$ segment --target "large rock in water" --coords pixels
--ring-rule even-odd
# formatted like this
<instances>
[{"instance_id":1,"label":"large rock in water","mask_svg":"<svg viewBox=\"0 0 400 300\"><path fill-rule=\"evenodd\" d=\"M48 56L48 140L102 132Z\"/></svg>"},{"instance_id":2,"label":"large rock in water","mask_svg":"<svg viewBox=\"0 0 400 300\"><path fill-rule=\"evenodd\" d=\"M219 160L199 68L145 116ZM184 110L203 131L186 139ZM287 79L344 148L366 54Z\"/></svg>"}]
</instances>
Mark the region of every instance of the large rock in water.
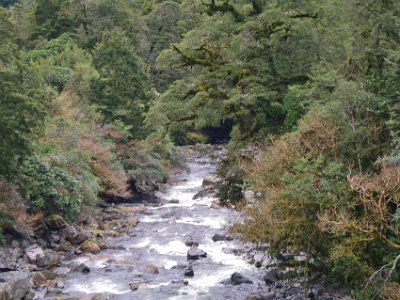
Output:
<instances>
[{"instance_id":1,"label":"large rock in water","mask_svg":"<svg viewBox=\"0 0 400 300\"><path fill-rule=\"evenodd\" d=\"M189 249L187 253L187 259L190 260L196 260L201 258L205 258L207 257L207 253L204 251L196 247L193 247Z\"/></svg>"},{"instance_id":2,"label":"large rock in water","mask_svg":"<svg viewBox=\"0 0 400 300\"><path fill-rule=\"evenodd\" d=\"M193 277L194 275L194 271L192 266L188 266L184 271L184 276L189 277Z\"/></svg>"},{"instance_id":3,"label":"large rock in water","mask_svg":"<svg viewBox=\"0 0 400 300\"><path fill-rule=\"evenodd\" d=\"M30 288L31 288L29 273L21 271L12 271L8 272L0 273L0 300L11 300L30 299L34 298Z\"/></svg>"},{"instance_id":4,"label":"large rock in water","mask_svg":"<svg viewBox=\"0 0 400 300\"><path fill-rule=\"evenodd\" d=\"M233 240L233 238L225 234L215 234L212 238L212 239L214 242L221 241L229 241Z\"/></svg>"},{"instance_id":5,"label":"large rock in water","mask_svg":"<svg viewBox=\"0 0 400 300\"><path fill-rule=\"evenodd\" d=\"M252 284L253 282L241 274L237 272L236 272L231 275L230 282L233 285L239 285L244 283L248 284Z\"/></svg>"}]
</instances>

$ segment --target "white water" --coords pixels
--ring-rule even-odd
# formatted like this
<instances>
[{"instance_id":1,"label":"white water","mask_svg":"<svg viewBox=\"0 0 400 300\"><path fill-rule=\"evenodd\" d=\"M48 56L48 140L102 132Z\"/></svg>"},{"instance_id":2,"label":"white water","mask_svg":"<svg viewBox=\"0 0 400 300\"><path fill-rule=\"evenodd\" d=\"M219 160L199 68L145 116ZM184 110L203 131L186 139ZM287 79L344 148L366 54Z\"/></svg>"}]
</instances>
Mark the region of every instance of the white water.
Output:
<instances>
[{"instance_id":1,"label":"white water","mask_svg":"<svg viewBox=\"0 0 400 300\"><path fill-rule=\"evenodd\" d=\"M215 233L224 233L224 228L229 222L231 217L237 217L235 213L226 209L213 209L209 207L215 199L211 197L205 197L193 200L194 195L201 190L201 185L204 177L214 172L215 166L210 160L206 165L203 160L189 163L190 174L183 176L185 180L170 188L163 193L164 205L146 208L150 214L140 215L140 222L135 229L138 236L121 240L115 239L115 243L123 246L126 250L106 250L97 255L87 255L70 262L74 265L84 263L92 269L91 273L84 275L75 273L67 278L65 292L71 295L82 296L94 294L111 294L113 299L243 299L244 295L248 295L255 289L255 285L226 286L220 282L230 278L232 273L239 272L255 279L256 269L242 258L230 253L226 253L225 249L234 248L238 243L234 241L225 241L213 242L211 238ZM184 243L189 240L199 242L199 248L207 252L208 256L192 263L195 275L191 278L184 277L182 269L176 267L188 263L186 257L188 248ZM159 268L159 274L143 274L139 272L147 265L154 265ZM135 292L130 292L129 283L137 280L143 281L143 285ZM177 280L187 280L187 285L173 283ZM110 264L111 259L112 271L105 271L106 267ZM179 200L179 203L169 203L170 200Z\"/></svg>"}]
</instances>

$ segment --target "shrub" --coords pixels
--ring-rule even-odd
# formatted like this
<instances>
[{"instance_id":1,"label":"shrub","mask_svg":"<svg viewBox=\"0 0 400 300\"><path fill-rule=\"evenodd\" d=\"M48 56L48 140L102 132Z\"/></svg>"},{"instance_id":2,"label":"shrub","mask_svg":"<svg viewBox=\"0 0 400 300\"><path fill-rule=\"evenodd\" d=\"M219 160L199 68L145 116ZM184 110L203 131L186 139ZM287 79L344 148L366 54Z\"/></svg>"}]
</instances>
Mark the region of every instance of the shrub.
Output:
<instances>
[{"instance_id":1,"label":"shrub","mask_svg":"<svg viewBox=\"0 0 400 300\"><path fill-rule=\"evenodd\" d=\"M55 213L59 213L70 219L79 213L84 198L80 192L80 182L65 170L59 167L53 166L43 161L37 156L33 156L25 162L19 177L19 183L22 193L28 199L28 211L35 212L43 211L47 215Z\"/></svg>"}]
</instances>

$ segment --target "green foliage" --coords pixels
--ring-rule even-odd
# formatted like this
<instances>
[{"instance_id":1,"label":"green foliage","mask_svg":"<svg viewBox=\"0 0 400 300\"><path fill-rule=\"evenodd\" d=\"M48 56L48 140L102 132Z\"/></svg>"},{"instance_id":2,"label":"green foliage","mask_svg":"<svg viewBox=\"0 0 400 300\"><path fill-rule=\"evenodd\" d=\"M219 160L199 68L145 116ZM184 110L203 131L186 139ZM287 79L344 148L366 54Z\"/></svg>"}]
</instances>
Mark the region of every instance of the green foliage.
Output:
<instances>
[{"instance_id":1,"label":"green foliage","mask_svg":"<svg viewBox=\"0 0 400 300\"><path fill-rule=\"evenodd\" d=\"M24 158L32 153L33 149L33 143L40 133L43 128L46 115L45 99L39 99L40 92L33 90L29 90L29 84L26 72L21 70L0 70L0 122L2 125L0 128L0 151L2 154L0 158L0 177L13 178Z\"/></svg>"},{"instance_id":2,"label":"green foliage","mask_svg":"<svg viewBox=\"0 0 400 300\"><path fill-rule=\"evenodd\" d=\"M161 184L166 183L167 177L166 168L161 159L156 154L150 153L146 153L144 146L139 144L127 146L124 152L123 166L127 173L132 190L140 194L149 194Z\"/></svg>"},{"instance_id":3,"label":"green foliage","mask_svg":"<svg viewBox=\"0 0 400 300\"><path fill-rule=\"evenodd\" d=\"M79 181L61 168L56 166L52 166L45 162L41 161L39 157L33 157L28 160L26 160L19 176L21 190L23 194L28 200L28 209L32 212L42 211L49 215L55 213L59 213L71 219L78 213L83 201L83 195L79 193Z\"/></svg>"},{"instance_id":4,"label":"green foliage","mask_svg":"<svg viewBox=\"0 0 400 300\"><path fill-rule=\"evenodd\" d=\"M115 29L103 34L102 42L95 49L93 62L99 73L99 77L93 81L91 98L105 117L105 120L109 122L120 121L131 127L130 131L133 138L143 138L146 134L143 127L144 114L148 110L149 90L147 79L143 69L142 64L125 32L119 29Z\"/></svg>"},{"instance_id":5,"label":"green foliage","mask_svg":"<svg viewBox=\"0 0 400 300\"><path fill-rule=\"evenodd\" d=\"M3 233L6 228L12 226L13 222L12 218L3 212L0 211L0 245L3 245L4 242L3 237Z\"/></svg>"}]
</instances>

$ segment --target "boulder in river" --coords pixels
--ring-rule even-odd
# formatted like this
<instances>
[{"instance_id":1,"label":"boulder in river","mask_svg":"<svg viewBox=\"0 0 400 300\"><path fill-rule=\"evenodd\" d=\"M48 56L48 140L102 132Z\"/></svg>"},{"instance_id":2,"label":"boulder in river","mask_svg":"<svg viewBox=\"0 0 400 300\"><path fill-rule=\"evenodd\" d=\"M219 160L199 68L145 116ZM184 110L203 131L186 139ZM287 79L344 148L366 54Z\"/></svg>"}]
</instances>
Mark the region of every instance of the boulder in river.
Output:
<instances>
[{"instance_id":1,"label":"boulder in river","mask_svg":"<svg viewBox=\"0 0 400 300\"><path fill-rule=\"evenodd\" d=\"M81 244L80 248L83 252L88 253L96 254L100 252L101 250L99 246L95 243L93 241L87 240Z\"/></svg>"},{"instance_id":2,"label":"boulder in river","mask_svg":"<svg viewBox=\"0 0 400 300\"><path fill-rule=\"evenodd\" d=\"M192 266L187 267L184 271L184 276L189 277L193 277L194 275L194 271Z\"/></svg>"},{"instance_id":3,"label":"boulder in river","mask_svg":"<svg viewBox=\"0 0 400 300\"><path fill-rule=\"evenodd\" d=\"M253 282L249 279L241 274L237 272L236 272L232 274L230 279L231 280L227 281L233 285L248 284L252 284Z\"/></svg>"},{"instance_id":4,"label":"boulder in river","mask_svg":"<svg viewBox=\"0 0 400 300\"><path fill-rule=\"evenodd\" d=\"M83 263L79 265L74 268L75 273L76 272L80 272L86 274L91 272L89 271L91 271L89 267Z\"/></svg>"},{"instance_id":5,"label":"boulder in river","mask_svg":"<svg viewBox=\"0 0 400 300\"><path fill-rule=\"evenodd\" d=\"M0 299L4 300L25 299L32 299L33 296L31 290L31 286L29 274L28 272L20 271L12 271L8 272L0 273Z\"/></svg>"},{"instance_id":6,"label":"boulder in river","mask_svg":"<svg viewBox=\"0 0 400 300\"><path fill-rule=\"evenodd\" d=\"M189 249L187 253L187 259L190 260L196 260L201 258L205 258L207 257L207 253L204 251L196 247L193 247Z\"/></svg>"},{"instance_id":7,"label":"boulder in river","mask_svg":"<svg viewBox=\"0 0 400 300\"><path fill-rule=\"evenodd\" d=\"M233 238L225 234L215 234L212 238L212 239L214 242L221 241L229 241L233 240Z\"/></svg>"}]
</instances>

